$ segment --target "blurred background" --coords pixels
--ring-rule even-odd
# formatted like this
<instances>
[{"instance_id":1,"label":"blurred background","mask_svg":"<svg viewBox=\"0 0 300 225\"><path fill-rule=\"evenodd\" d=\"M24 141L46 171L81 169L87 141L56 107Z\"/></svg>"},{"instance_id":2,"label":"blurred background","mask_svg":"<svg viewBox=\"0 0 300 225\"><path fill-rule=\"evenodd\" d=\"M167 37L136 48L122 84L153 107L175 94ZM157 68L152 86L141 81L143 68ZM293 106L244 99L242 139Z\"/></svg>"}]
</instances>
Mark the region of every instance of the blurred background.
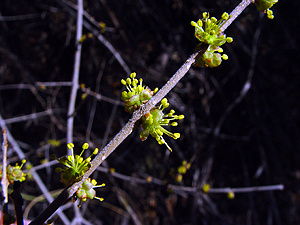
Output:
<instances>
[{"instance_id":1,"label":"blurred background","mask_svg":"<svg viewBox=\"0 0 300 225\"><path fill-rule=\"evenodd\" d=\"M159 145L151 136L143 143L138 136L142 128L137 128L107 159L92 176L100 183L106 183L106 187L97 189L97 196L105 198L103 202L92 200L83 203L80 211L83 218L82 224L275 224L300 224L300 197L299 193L300 177L299 76L299 20L300 2L288 0L275 4L273 8L275 18L271 21L253 5L249 6L226 31L227 36L233 37L233 43L222 46L229 59L216 68L206 68L193 67L167 96L171 108L186 117L177 126L169 129L173 132L181 132L181 139L164 138L174 151L170 154L164 145ZM198 43L190 22L202 18L202 13L207 11L218 19L224 11L230 13L240 1L234 0L151 0L84 0L83 32L87 37L83 39L79 82L87 88L79 90L75 108L73 136L76 154L80 153L82 144L87 141L91 147L89 155L95 147L102 148L120 130L130 117L124 110L120 97L123 87L119 80L128 77L130 72L136 72L151 89L162 86L194 51ZM67 114L74 66L76 23L76 1L60 0L2 0L0 4L0 114L9 131L28 161L33 165L40 177L40 181L27 179L23 184L24 209L28 219L33 219L49 204L43 197L31 204L42 193L36 182L43 182L50 193L55 195L64 187L54 169L59 166L50 156L54 154L58 157L67 154L66 141ZM228 198L227 193L203 193L202 188L207 183L212 188L237 188L283 184L286 189L279 191L235 193L234 199ZM21 160L10 142L7 160L13 165ZM75 217L72 204L67 202L64 213L70 221ZM185 162L189 165L185 173L180 174L178 170ZM55 224L64 224L55 214Z\"/></svg>"}]
</instances>

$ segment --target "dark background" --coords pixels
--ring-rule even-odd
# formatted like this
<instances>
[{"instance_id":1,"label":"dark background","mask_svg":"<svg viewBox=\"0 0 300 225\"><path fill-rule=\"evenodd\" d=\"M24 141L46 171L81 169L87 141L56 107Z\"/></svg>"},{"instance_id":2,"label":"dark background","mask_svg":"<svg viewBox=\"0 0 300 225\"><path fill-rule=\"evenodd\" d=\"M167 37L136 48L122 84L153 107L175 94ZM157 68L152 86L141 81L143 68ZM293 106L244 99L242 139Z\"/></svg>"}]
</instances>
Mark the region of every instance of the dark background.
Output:
<instances>
[{"instance_id":1,"label":"dark background","mask_svg":"<svg viewBox=\"0 0 300 225\"><path fill-rule=\"evenodd\" d=\"M180 140L165 138L174 151L170 154L152 138L141 143L139 136L139 130L134 131L101 166L115 169L116 173L95 172L93 176L99 183L106 182L106 188L97 189L97 196L104 197L104 202L92 200L82 204L82 215L93 224L134 224L126 208L119 199L124 198L143 224L300 224L299 207L300 152L299 129L299 14L299 1L288 0L277 3L273 8L275 19L269 20L251 4L226 31L227 36L233 37L234 43L224 45L224 52L230 57L217 68L193 68L167 96L173 109L179 114L184 114L185 118L178 127L170 128L173 132L181 132ZM34 167L45 161L50 161L50 155L55 153L58 158L66 153L66 125L70 86L40 88L35 82L55 82L72 80L75 47L76 11L61 0L1 0L0 8L0 112L4 120L52 109L54 114L7 124L8 128ZM205 10L218 19L224 11L230 12L239 2L234 0L219 1L205 0L150 0L100 0L84 1L84 9L95 21L106 23L106 30L102 35L120 54L132 72L136 72L151 89L162 86L193 52L197 42L190 21L197 21ZM94 97L89 95L83 100L79 97L84 93L79 90L74 125L74 143L78 154L83 142L89 142L92 147L103 147L122 127L130 117L123 108L107 101L95 101ZM95 36L83 41L80 75L80 83L84 83L87 88L113 100L118 100L123 87L119 80L129 76L108 49ZM279 184L285 184L285 191L236 193L234 200L228 199L226 193L218 194L188 193L179 187L201 187L205 182L214 188L263 186ZM50 192L63 188L58 174L54 172L56 165L37 170ZM33 198L41 194L34 181L24 181L25 209ZM176 180L177 170L183 160L191 161L191 166L179 184ZM49 203L39 202L34 205L29 214L29 219L35 218ZM19 161L14 151L9 149L9 161L13 164ZM244 95L240 94L246 82L251 83L251 89ZM48 145L47 140L59 140L61 144L58 148ZM71 220L73 213L71 209L64 211ZM177 185L179 189L171 190L169 184ZM151 175L152 182L142 182ZM82 33L87 34L92 30L84 28ZM57 217L56 224L62 223ZM99 31L96 26L89 25Z\"/></svg>"}]
</instances>

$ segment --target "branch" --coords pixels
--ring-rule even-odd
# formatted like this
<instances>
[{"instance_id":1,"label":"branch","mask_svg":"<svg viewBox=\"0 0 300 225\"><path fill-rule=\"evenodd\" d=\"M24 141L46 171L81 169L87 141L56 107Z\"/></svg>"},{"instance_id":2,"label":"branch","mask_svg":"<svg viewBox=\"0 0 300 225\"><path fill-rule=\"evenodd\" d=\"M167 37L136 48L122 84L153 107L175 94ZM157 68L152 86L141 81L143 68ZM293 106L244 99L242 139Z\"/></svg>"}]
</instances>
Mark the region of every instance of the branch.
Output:
<instances>
[{"instance_id":1,"label":"branch","mask_svg":"<svg viewBox=\"0 0 300 225\"><path fill-rule=\"evenodd\" d=\"M8 145L7 138L7 132L4 128L3 133L3 137L2 150L3 154L2 167L2 178L1 183L3 195L4 200L4 204L8 203L8 186L7 173L6 169L7 165L7 149Z\"/></svg>"},{"instance_id":2,"label":"branch","mask_svg":"<svg viewBox=\"0 0 300 225\"><path fill-rule=\"evenodd\" d=\"M15 211L16 219L16 224L19 225L23 225L23 216L22 207L24 203L21 193L21 191L22 183L19 181L14 181L13 188L13 192L11 193L11 197L13 201Z\"/></svg>"},{"instance_id":3,"label":"branch","mask_svg":"<svg viewBox=\"0 0 300 225\"><path fill-rule=\"evenodd\" d=\"M224 32L228 27L242 12L246 7L250 5L250 4L255 2L255 0L243 0L230 14L230 19L227 20L222 26L220 30L222 32Z\"/></svg>"},{"instance_id":4,"label":"branch","mask_svg":"<svg viewBox=\"0 0 300 225\"><path fill-rule=\"evenodd\" d=\"M79 88L79 75L80 67L81 53L82 45L80 41L82 34L83 11L83 2L82 0L78 0L77 21L77 25L76 42L75 44L77 48L75 55L74 69L72 82L72 86L69 105L68 111L67 130L67 143L69 143L73 142L73 127L74 119L75 103L77 95L77 92Z\"/></svg>"},{"instance_id":5,"label":"branch","mask_svg":"<svg viewBox=\"0 0 300 225\"><path fill-rule=\"evenodd\" d=\"M257 192L266 191L271 191L280 190L280 191L284 190L284 185L282 184L276 184L278 185L259 186L247 187L237 188L233 188L227 187L229 188L211 188L206 192L209 193L227 193L231 192L238 193ZM179 191L178 190L191 193L195 193L203 190L197 187L188 187L172 185L168 185L168 189L169 188L175 191Z\"/></svg>"},{"instance_id":6,"label":"branch","mask_svg":"<svg viewBox=\"0 0 300 225\"><path fill-rule=\"evenodd\" d=\"M64 199L60 199L60 202L64 202L70 197L80 188L82 184L97 168L123 141L133 131L134 125L139 119L153 108L160 100L168 94L172 89L189 70L195 61L196 57L203 55L209 46L206 44L202 44L199 50L190 56L186 61L177 71L170 79L150 100L133 113L132 117L115 137L99 152L91 162L91 166L89 170L85 173L83 177L79 182L75 183L70 187L67 190L68 195L64 195ZM233 11L230 15L231 15L232 20L229 24L225 23L222 27L223 32L230 24L251 2L250 0L243 0ZM39 223L34 223L35 221L30 224L34 225ZM56 205L57 209L61 205ZM48 218L44 218L44 222L45 220ZM54 206L51 204L52 208ZM45 211L49 210L47 208Z\"/></svg>"}]
</instances>

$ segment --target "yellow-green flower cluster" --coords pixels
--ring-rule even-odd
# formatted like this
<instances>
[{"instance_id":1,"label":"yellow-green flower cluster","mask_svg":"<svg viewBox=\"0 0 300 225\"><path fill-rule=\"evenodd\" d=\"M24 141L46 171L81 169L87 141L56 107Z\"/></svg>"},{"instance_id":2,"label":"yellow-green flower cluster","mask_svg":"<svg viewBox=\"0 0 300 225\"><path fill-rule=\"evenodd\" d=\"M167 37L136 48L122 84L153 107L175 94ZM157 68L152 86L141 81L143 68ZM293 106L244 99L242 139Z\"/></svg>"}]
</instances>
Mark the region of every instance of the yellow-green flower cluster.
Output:
<instances>
[{"instance_id":1,"label":"yellow-green flower cluster","mask_svg":"<svg viewBox=\"0 0 300 225\"><path fill-rule=\"evenodd\" d=\"M10 184L14 183L14 181L18 181L23 182L26 178L26 174L22 170L23 165L27 162L26 161L24 158L22 161L22 164L19 166L17 162L15 166L8 165L8 167L6 169L7 177L9 185ZM2 179L2 176L3 168L2 164L0 164L0 179Z\"/></svg>"},{"instance_id":2,"label":"yellow-green flower cluster","mask_svg":"<svg viewBox=\"0 0 300 225\"><path fill-rule=\"evenodd\" d=\"M266 16L270 19L273 19L274 18L273 11L269 9L274 5L274 4L278 2L278 0L256 0L255 3L256 7L258 11L263 11L268 15Z\"/></svg>"},{"instance_id":3,"label":"yellow-green flower cluster","mask_svg":"<svg viewBox=\"0 0 300 225\"><path fill-rule=\"evenodd\" d=\"M79 206L80 208L81 202L85 202L88 199L94 199L94 198L100 201L102 201L105 199L98 197L96 197L96 192L94 189L94 188L103 187L105 186L105 184L97 185L97 181L95 179L91 180L91 178L87 178L82 184L81 188L80 188L75 192L74 197L74 198L78 198L80 201Z\"/></svg>"},{"instance_id":4,"label":"yellow-green flower cluster","mask_svg":"<svg viewBox=\"0 0 300 225\"><path fill-rule=\"evenodd\" d=\"M136 78L136 73L134 72L130 74L130 77L125 80L123 79L122 78L121 83L126 87L127 91L123 91L121 99L124 101L125 105L125 111L130 112L128 113L133 113L133 111L137 109L143 104L147 102L158 90L158 88L155 88L153 92L149 87L143 86L143 81L141 77L138 81Z\"/></svg>"},{"instance_id":5,"label":"yellow-green flower cluster","mask_svg":"<svg viewBox=\"0 0 300 225\"><path fill-rule=\"evenodd\" d=\"M195 27L195 35L198 40L202 43L215 46L220 46L226 43L226 42L230 43L234 40L230 37L228 37L220 31L221 26L229 19L229 17L228 13L224 12L220 20L218 20L214 17L209 18L211 17L210 16L208 12L204 12L203 14L203 18L198 20L197 23L193 21L191 21L191 25Z\"/></svg>"},{"instance_id":6,"label":"yellow-green flower cluster","mask_svg":"<svg viewBox=\"0 0 300 225\"><path fill-rule=\"evenodd\" d=\"M91 167L90 160L91 162L91 157L92 155L96 155L98 152L98 148L96 148L92 154L87 158L84 160L82 156L83 152L87 149L89 148L89 147L88 143L84 143L82 147L82 151L81 151L80 155L75 155L73 149L75 144L71 143L70 142L67 146L70 151L71 149L71 155L61 157L61 158L57 159L56 156L52 156L56 159L61 163L67 167L64 169L60 168L56 168L56 172L62 172L61 175L61 182L65 184L66 186L72 183L80 180L84 174Z\"/></svg>"},{"instance_id":7,"label":"yellow-green flower cluster","mask_svg":"<svg viewBox=\"0 0 300 225\"><path fill-rule=\"evenodd\" d=\"M168 114L164 114L162 111L170 105L165 97L161 102L161 106L152 108L149 113L145 114L141 119L143 131L139 134L142 141L146 140L149 134L156 139L159 144L165 144L170 152L172 150L163 138L163 133L175 139L179 139L180 135L179 133L172 133L164 128L164 126L176 126L179 124L173 120L180 120L185 117L182 115L174 115L175 111L172 109ZM143 85L143 79L136 79L136 73L132 72L127 80L122 79L121 83L126 87L127 91L123 91L121 99L125 102L125 111L132 113L136 110L143 104L150 100L154 94L159 90L156 87L152 92L150 88Z\"/></svg>"},{"instance_id":8,"label":"yellow-green flower cluster","mask_svg":"<svg viewBox=\"0 0 300 225\"><path fill-rule=\"evenodd\" d=\"M228 13L224 12L220 20L218 20L214 17L210 17L208 12L203 12L203 18L198 20L197 23L192 20L191 25L195 27L195 37L202 43L208 44L209 46L208 48L201 58L197 59L195 65L202 67L204 65L208 67L216 67L220 65L222 60L227 60L228 56L225 54L220 54L224 50L220 47L227 42L230 43L233 41L233 37L228 37L220 31L221 26L230 18Z\"/></svg>"},{"instance_id":9,"label":"yellow-green flower cluster","mask_svg":"<svg viewBox=\"0 0 300 225\"><path fill-rule=\"evenodd\" d=\"M208 67L216 67L220 65L222 61L223 60L227 60L228 58L229 57L225 54L219 54L223 52L223 50L222 48L218 46L214 46L210 45L207 50L200 59L196 60L195 65L196 66L203 67L204 65Z\"/></svg>"},{"instance_id":10,"label":"yellow-green flower cluster","mask_svg":"<svg viewBox=\"0 0 300 225\"><path fill-rule=\"evenodd\" d=\"M175 178L178 183L180 183L182 181L184 173L185 175L186 173L190 168L191 166L191 162L187 162L185 159L184 161L182 161L181 167L180 165L177 169L177 173L178 172Z\"/></svg>"},{"instance_id":11,"label":"yellow-green flower cluster","mask_svg":"<svg viewBox=\"0 0 300 225\"><path fill-rule=\"evenodd\" d=\"M150 112L146 114L142 117L142 126L143 130L140 134L140 137L142 141L146 140L149 134L160 144L165 144L169 151L173 151L170 147L165 141L163 137L163 133L175 139L177 139L180 137L180 133L172 133L164 128L164 126L176 126L179 124L174 120L180 120L184 118L184 115L174 115L175 112L172 108L168 114L164 114L162 111L170 105L165 97L161 102L161 105L150 110Z\"/></svg>"}]
</instances>

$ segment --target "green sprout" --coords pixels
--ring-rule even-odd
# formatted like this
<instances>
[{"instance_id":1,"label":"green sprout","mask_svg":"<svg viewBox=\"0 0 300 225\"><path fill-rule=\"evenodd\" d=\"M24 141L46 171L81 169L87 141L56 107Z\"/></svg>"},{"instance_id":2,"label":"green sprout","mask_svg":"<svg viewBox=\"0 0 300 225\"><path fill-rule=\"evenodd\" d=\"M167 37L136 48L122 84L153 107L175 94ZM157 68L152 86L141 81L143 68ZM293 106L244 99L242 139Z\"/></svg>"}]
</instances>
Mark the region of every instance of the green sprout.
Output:
<instances>
[{"instance_id":1,"label":"green sprout","mask_svg":"<svg viewBox=\"0 0 300 225\"><path fill-rule=\"evenodd\" d=\"M255 3L256 7L258 11L262 11L266 13L268 18L271 19L273 19L274 18L273 11L269 9L274 5L274 4L278 2L278 0L256 0Z\"/></svg>"},{"instance_id":2,"label":"green sprout","mask_svg":"<svg viewBox=\"0 0 300 225\"><path fill-rule=\"evenodd\" d=\"M106 185L103 183L101 185L97 185L97 181L95 179L91 180L91 178L87 178L82 184L82 185L75 193L73 197L75 201L77 198L81 201L80 202L78 206L79 207L81 206L81 202L85 202L88 199L96 199L100 201L102 201L105 199L98 197L96 197L96 192L94 189L94 188L103 187Z\"/></svg>"},{"instance_id":3,"label":"green sprout","mask_svg":"<svg viewBox=\"0 0 300 225\"><path fill-rule=\"evenodd\" d=\"M98 148L95 149L93 153L87 158L84 160L82 156L83 152L89 147L88 143L84 143L82 147L82 151L81 151L80 155L75 155L73 149L75 144L71 143L70 142L67 146L70 151L71 149L71 155L61 157L61 158L57 159L56 156L52 156L58 161L66 166L66 168L64 169L58 167L55 171L58 173L61 172L61 182L65 184L66 186L74 182L81 180L82 177L86 171L88 171L91 166L91 163L90 163L92 155L96 155L98 152Z\"/></svg>"},{"instance_id":4,"label":"green sprout","mask_svg":"<svg viewBox=\"0 0 300 225\"><path fill-rule=\"evenodd\" d=\"M125 111L126 111L132 114L134 110L138 109L141 105L146 103L158 90L158 88L155 88L153 92L149 87L143 86L143 81L141 77L138 81L135 77L136 77L136 73L134 72L130 74L130 77L125 80L123 79L122 78L121 83L126 87L127 91L123 91L122 94L121 100L124 101L125 105Z\"/></svg>"},{"instance_id":5,"label":"green sprout","mask_svg":"<svg viewBox=\"0 0 300 225\"><path fill-rule=\"evenodd\" d=\"M12 167L11 165L8 165L7 170L6 168L8 183L13 185L14 181L18 181L23 182L26 178L26 174L22 170L23 165L27 162L26 161L24 158L22 161L22 164L19 166L17 162L16 165ZM2 179L2 174L3 168L2 164L0 164L0 179Z\"/></svg>"},{"instance_id":6,"label":"green sprout","mask_svg":"<svg viewBox=\"0 0 300 225\"><path fill-rule=\"evenodd\" d=\"M140 137L142 141L146 140L149 134L160 144L165 144L169 151L173 151L165 141L163 137L163 133L175 139L177 139L180 137L180 133L172 133L164 128L163 126L176 126L179 124L173 120L180 120L184 118L184 115L174 115L175 112L172 108L168 114L163 114L163 110L169 106L169 104L166 98L165 98L161 100L161 105L150 110L150 112L146 114L142 117L142 126L143 130L140 134Z\"/></svg>"}]
</instances>

